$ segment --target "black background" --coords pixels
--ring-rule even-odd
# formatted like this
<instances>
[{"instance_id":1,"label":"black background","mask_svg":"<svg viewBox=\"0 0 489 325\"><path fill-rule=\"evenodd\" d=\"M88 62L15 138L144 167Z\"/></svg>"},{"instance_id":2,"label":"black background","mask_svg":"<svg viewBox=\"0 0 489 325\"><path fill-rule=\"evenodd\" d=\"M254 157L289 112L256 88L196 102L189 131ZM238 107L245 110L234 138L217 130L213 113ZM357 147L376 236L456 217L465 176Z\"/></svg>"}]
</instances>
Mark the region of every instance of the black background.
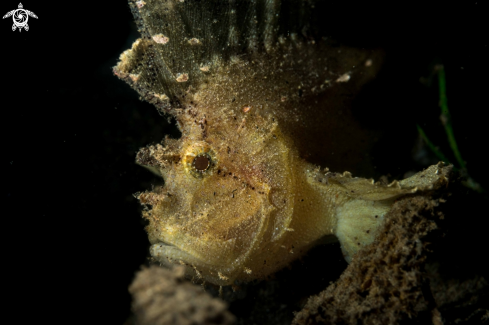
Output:
<instances>
[{"instance_id":1,"label":"black background","mask_svg":"<svg viewBox=\"0 0 489 325\"><path fill-rule=\"evenodd\" d=\"M29 18L30 31L12 32L12 18L2 20L0 25L2 73L1 101L2 159L2 205L1 250L4 291L4 316L11 315L21 324L26 317L54 323L72 323L85 322L121 324L130 314L130 297L127 290L135 271L147 260L148 244L140 215L140 207L132 195L162 181L134 163L135 154L140 147L161 140L165 134L179 135L175 126L159 115L150 104L140 101L136 92L112 75L111 67L115 65L118 57L138 36L128 5L122 1L24 1L24 8L34 12L40 19ZM387 54L386 63L378 80L362 93L355 111L362 123L385 133L372 154L378 173L400 178L406 172L427 167L411 157L417 137L416 123L421 124L432 140L454 161L439 119L438 95L435 81L430 88L420 82L420 78L429 76L435 63L443 63L446 69L449 105L456 137L470 174L487 189L489 185L486 169L488 90L489 26L487 5L479 1L441 2L420 4L404 1L385 4L345 2L329 2L324 13L324 23L331 31L332 36L350 45L385 48ZM2 15L17 7L18 1L1 2ZM473 254L482 254L479 247Z\"/></svg>"}]
</instances>

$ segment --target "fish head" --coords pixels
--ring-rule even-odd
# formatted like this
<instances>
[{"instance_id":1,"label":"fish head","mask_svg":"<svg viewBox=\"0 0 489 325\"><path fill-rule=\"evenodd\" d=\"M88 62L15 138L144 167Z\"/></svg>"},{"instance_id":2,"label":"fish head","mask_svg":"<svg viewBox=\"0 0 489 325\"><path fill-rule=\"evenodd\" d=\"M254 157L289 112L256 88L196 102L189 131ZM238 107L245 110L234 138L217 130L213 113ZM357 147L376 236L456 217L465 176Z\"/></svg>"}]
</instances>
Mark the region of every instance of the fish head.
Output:
<instances>
[{"instance_id":1,"label":"fish head","mask_svg":"<svg viewBox=\"0 0 489 325\"><path fill-rule=\"evenodd\" d=\"M177 117L183 133L180 139L165 139L164 143L141 149L137 157L137 162L155 169L164 179L165 185L138 195L140 202L148 207L143 216L150 222L146 229L152 244L151 255L163 264L178 263L187 265L189 272L205 273L204 277L220 284L231 284L238 273L269 243L280 241L292 219L293 201L293 162L288 141L281 132L273 118L261 116L244 108L241 114L223 109L212 115L197 112L186 112Z\"/></svg>"}]
</instances>

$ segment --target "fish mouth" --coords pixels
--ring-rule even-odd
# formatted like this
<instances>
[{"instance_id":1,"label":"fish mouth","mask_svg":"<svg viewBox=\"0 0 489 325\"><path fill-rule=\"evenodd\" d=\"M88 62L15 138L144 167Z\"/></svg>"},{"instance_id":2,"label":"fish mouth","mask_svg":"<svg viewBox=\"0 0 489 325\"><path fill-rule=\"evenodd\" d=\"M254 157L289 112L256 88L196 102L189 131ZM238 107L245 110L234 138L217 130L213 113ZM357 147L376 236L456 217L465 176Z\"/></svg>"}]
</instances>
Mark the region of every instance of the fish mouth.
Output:
<instances>
[{"instance_id":1,"label":"fish mouth","mask_svg":"<svg viewBox=\"0 0 489 325\"><path fill-rule=\"evenodd\" d=\"M163 266L169 267L173 267L174 264L188 265L197 265L201 266L207 264L190 252L185 251L177 246L164 242L159 242L150 246L150 253L153 258Z\"/></svg>"},{"instance_id":2,"label":"fish mouth","mask_svg":"<svg viewBox=\"0 0 489 325\"><path fill-rule=\"evenodd\" d=\"M162 241L160 241L154 244L153 245L153 246L158 245L161 247L176 247L176 246L170 243Z\"/></svg>"}]
</instances>

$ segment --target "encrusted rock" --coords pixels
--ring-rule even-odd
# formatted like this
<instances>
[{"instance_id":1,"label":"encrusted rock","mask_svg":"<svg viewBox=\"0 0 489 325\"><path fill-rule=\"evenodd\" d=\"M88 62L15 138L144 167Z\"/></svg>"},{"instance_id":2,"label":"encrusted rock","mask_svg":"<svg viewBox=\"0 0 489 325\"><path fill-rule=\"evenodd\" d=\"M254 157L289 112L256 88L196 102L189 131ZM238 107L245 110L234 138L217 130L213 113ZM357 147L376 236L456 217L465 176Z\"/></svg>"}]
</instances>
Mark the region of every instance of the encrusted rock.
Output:
<instances>
[{"instance_id":1,"label":"encrusted rock","mask_svg":"<svg viewBox=\"0 0 489 325\"><path fill-rule=\"evenodd\" d=\"M136 319L137 325L195 324L234 324L235 318L227 309L226 303L217 298L213 298L200 287L192 284L184 279L184 268L180 266L176 266L171 270L165 269L155 266L149 268L145 268L137 274L135 279L129 288L129 290L133 297L133 309Z\"/></svg>"},{"instance_id":2,"label":"encrusted rock","mask_svg":"<svg viewBox=\"0 0 489 325\"><path fill-rule=\"evenodd\" d=\"M318 295L310 298L306 305L296 316L293 323L298 325L325 324L356 324L360 320L365 324L398 324L401 320L413 318L419 316L420 312L433 308L431 294L422 273L426 258L428 243L425 239L427 234L438 227L434 220L442 216L434 212L438 205L438 201L425 197L407 197L396 202L386 218L385 225L374 242L363 249L354 257L351 263L338 280Z\"/></svg>"}]
</instances>

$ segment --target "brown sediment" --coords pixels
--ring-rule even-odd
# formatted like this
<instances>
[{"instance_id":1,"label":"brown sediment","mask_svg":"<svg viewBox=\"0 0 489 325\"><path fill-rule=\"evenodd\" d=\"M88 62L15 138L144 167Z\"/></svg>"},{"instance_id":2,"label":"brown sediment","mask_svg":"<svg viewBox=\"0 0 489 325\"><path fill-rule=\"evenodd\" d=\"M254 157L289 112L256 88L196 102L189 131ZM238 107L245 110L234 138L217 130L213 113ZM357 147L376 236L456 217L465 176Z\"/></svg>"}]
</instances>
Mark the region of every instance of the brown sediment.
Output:
<instances>
[{"instance_id":1,"label":"brown sediment","mask_svg":"<svg viewBox=\"0 0 489 325\"><path fill-rule=\"evenodd\" d=\"M423 271L427 255L429 244L426 240L428 234L437 228L436 221L443 216L437 212L438 200L421 196L402 198L396 202L386 217L385 225L374 242L360 251L338 280L318 295L310 298L306 305L295 317L293 324L299 325L312 324L357 324L360 319L363 324L398 324L401 320L416 318L424 311L435 308L427 280L423 276ZM429 322L431 315L422 315Z\"/></svg>"},{"instance_id":2,"label":"brown sediment","mask_svg":"<svg viewBox=\"0 0 489 325\"><path fill-rule=\"evenodd\" d=\"M215 298L204 292L203 288L192 284L184 279L184 268L181 266L176 266L171 270L154 266L142 270L136 274L136 278L129 288L129 290L133 297L133 302L132 307L138 325L203 324L221 324L223 325L235 323L235 318L227 309L226 303L219 299Z\"/></svg>"},{"instance_id":3,"label":"brown sediment","mask_svg":"<svg viewBox=\"0 0 489 325\"><path fill-rule=\"evenodd\" d=\"M293 324L378 324L400 324L413 322L431 324L481 324L488 321L489 286L487 280L477 271L471 269L478 261L459 266L461 255L474 243L460 243L461 252L452 252L454 235L447 241L446 232L466 229L456 221L461 216L453 212L453 207L464 203L456 184L450 183L449 191L438 191L437 197L442 193L442 198L423 196L405 197L396 202L386 219L385 224L375 241L360 251L337 281L331 284L323 292L309 298L303 309L295 315ZM472 208L466 213L472 213L477 210ZM451 269L459 269L455 274Z\"/></svg>"}]
</instances>

